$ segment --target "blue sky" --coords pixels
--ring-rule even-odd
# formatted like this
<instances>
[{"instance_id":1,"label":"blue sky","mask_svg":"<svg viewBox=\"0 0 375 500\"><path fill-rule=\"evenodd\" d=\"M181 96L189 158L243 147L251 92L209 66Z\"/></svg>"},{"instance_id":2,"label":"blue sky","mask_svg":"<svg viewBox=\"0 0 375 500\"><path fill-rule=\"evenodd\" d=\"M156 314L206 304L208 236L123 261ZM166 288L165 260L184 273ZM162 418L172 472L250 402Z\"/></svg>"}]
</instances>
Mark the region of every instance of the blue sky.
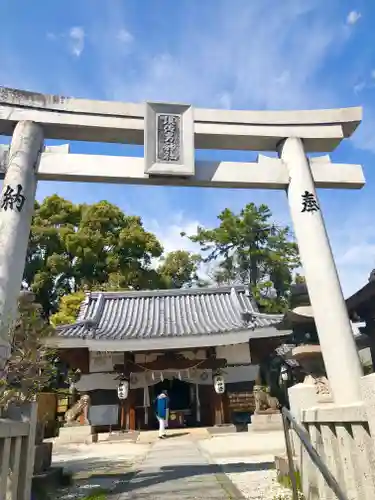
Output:
<instances>
[{"instance_id":1,"label":"blue sky","mask_svg":"<svg viewBox=\"0 0 375 500\"><path fill-rule=\"evenodd\" d=\"M321 190L319 194L345 294L350 294L365 283L375 263L375 225L373 219L375 204L375 173L372 165L375 158L375 3L368 0L221 0L66 0L62 3L22 0L3 0L0 36L0 85L76 97L141 102L147 100L183 102L197 106L239 109L278 109L340 107L359 105L364 106L364 122L353 138L340 146L331 158L337 162L362 163L367 183L362 191L341 191ZM252 191L48 183L38 185L38 200L55 192L75 202L91 202L108 199L130 213L141 215L147 228L155 232L169 251L180 247L194 249L193 245L179 236L181 230L193 233L197 224L213 226L218 212L227 207L237 211L248 202L266 203L272 208L276 221L290 223L284 192ZM121 145L73 143L70 151L108 154L141 155L143 149ZM253 158L253 154L230 152L199 152L199 157L240 160Z\"/></svg>"}]
</instances>

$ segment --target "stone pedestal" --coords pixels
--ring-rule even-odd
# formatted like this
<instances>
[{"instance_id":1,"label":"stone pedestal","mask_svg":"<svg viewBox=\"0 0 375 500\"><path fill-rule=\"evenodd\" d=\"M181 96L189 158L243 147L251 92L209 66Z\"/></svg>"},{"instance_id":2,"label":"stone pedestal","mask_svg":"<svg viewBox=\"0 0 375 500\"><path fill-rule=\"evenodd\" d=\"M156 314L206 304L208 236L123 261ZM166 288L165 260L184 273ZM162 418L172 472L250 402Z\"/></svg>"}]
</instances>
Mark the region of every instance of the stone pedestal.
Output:
<instances>
[{"instance_id":1,"label":"stone pedestal","mask_svg":"<svg viewBox=\"0 0 375 500\"><path fill-rule=\"evenodd\" d=\"M56 444L79 443L85 444L89 444L97 441L97 434L93 434L93 430L91 425L75 425L69 426L60 427L59 436L56 440Z\"/></svg>"},{"instance_id":2,"label":"stone pedestal","mask_svg":"<svg viewBox=\"0 0 375 500\"><path fill-rule=\"evenodd\" d=\"M282 417L281 413L266 413L264 414L256 414L252 415L251 420L251 424L249 424L249 430L256 431L275 431L275 430L279 431L283 430L283 424Z\"/></svg>"}]
</instances>

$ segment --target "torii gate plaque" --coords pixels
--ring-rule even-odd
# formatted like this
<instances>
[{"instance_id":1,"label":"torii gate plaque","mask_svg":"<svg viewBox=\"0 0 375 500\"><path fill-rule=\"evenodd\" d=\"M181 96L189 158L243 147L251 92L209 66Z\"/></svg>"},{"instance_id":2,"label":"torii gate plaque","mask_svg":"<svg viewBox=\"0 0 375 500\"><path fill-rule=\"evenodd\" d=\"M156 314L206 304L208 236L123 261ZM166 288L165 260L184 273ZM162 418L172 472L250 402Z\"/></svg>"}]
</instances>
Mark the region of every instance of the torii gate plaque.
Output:
<instances>
[{"instance_id":1,"label":"torii gate plaque","mask_svg":"<svg viewBox=\"0 0 375 500\"><path fill-rule=\"evenodd\" d=\"M328 376L336 404L350 404L360 400L359 380L362 373L343 296L325 227L316 188L361 188L365 184L362 169L360 165L332 164L328 155L316 158L307 158L306 153L330 153L345 138L349 137L359 125L362 115L361 108L300 111L234 111L202 109L173 104L151 103L144 105L74 99L0 88L0 135L13 135L10 151L4 148L0 151L0 166L5 180L0 200L0 370L9 354L8 326L14 318L23 272L34 202L37 180L43 180L216 187L282 189L286 192ZM69 154L69 147L43 148L43 138L70 140L145 144L145 158ZM256 162L194 162L195 149L216 149L277 151L280 158L269 158L260 154Z\"/></svg>"}]
</instances>

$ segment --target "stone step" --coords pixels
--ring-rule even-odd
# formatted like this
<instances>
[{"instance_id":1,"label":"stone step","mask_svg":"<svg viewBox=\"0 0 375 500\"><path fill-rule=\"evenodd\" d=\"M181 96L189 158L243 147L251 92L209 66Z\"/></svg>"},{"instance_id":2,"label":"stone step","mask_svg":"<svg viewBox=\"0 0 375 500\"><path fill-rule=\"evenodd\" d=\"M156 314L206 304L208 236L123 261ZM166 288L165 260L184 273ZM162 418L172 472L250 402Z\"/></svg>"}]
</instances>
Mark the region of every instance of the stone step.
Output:
<instances>
[{"instance_id":1,"label":"stone step","mask_svg":"<svg viewBox=\"0 0 375 500\"><path fill-rule=\"evenodd\" d=\"M140 432L138 431L131 431L127 432L122 432L102 433L98 434L97 443L105 442L137 442Z\"/></svg>"}]
</instances>

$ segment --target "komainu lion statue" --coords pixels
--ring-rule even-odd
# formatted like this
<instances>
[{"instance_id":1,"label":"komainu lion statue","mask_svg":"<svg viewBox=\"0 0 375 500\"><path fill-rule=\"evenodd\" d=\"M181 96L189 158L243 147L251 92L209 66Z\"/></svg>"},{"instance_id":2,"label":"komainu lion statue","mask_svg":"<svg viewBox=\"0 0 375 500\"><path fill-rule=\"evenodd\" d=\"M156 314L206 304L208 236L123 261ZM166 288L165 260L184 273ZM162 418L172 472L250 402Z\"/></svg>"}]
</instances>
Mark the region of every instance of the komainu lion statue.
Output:
<instances>
[{"instance_id":1,"label":"komainu lion statue","mask_svg":"<svg viewBox=\"0 0 375 500\"><path fill-rule=\"evenodd\" d=\"M253 389L254 396L255 402L255 409L254 414L274 413L279 413L280 404L277 398L270 395L270 391L268 387L260 386L255 385Z\"/></svg>"},{"instance_id":2,"label":"komainu lion statue","mask_svg":"<svg viewBox=\"0 0 375 500\"><path fill-rule=\"evenodd\" d=\"M88 423L88 419L87 416L88 412L88 408L90 401L90 397L87 395L83 395L65 414L65 419L66 423L71 424L75 422L82 413L83 413L85 418L85 422Z\"/></svg>"}]
</instances>

